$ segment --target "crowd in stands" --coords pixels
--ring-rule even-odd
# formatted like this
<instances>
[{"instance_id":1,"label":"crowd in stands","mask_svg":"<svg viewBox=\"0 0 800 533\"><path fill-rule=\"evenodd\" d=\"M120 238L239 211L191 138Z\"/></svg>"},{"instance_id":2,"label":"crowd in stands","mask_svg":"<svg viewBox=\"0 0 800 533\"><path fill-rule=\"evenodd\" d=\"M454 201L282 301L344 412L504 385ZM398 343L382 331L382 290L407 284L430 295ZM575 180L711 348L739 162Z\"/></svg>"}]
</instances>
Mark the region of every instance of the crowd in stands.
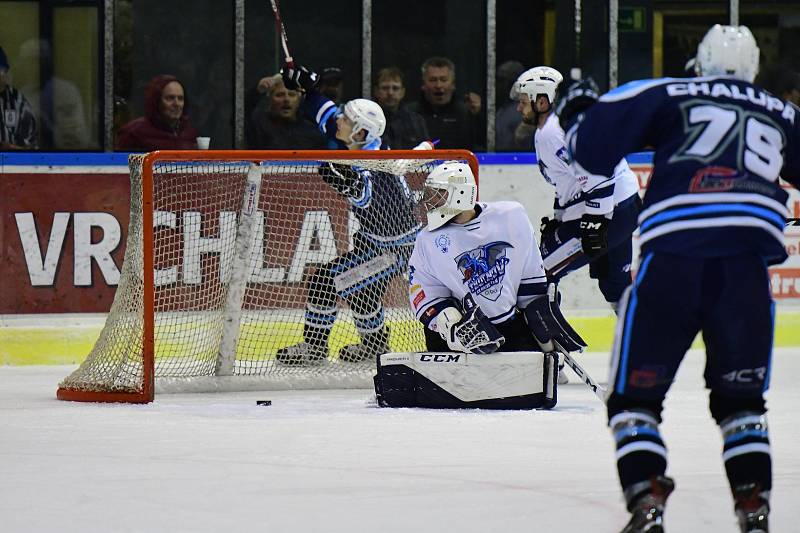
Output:
<instances>
[{"instance_id":1,"label":"crowd in stands","mask_svg":"<svg viewBox=\"0 0 800 533\"><path fill-rule=\"evenodd\" d=\"M381 139L383 148L398 149L412 149L423 141L437 139L439 148L464 148L476 151L485 150L485 121L483 117L481 97L475 93L466 93L462 101L455 97L455 65L448 58L434 57L425 61L421 68L422 87L418 100L405 103L406 87L403 72L398 67L387 67L377 71L372 88L372 99L381 106L388 123ZM246 147L253 149L316 149L337 147L326 140L311 120L300 112L301 93L284 87L280 74L263 78L247 94L245 103L246 115ZM319 72L316 90L337 105L341 106L345 78L340 68L330 67Z\"/></svg>"},{"instance_id":2,"label":"crowd in stands","mask_svg":"<svg viewBox=\"0 0 800 533\"><path fill-rule=\"evenodd\" d=\"M437 148L463 148L478 152L486 150L486 113L481 96L473 92L458 90L455 64L447 57L430 57L423 62L420 69L421 86L417 97L407 99L407 84L402 71L396 66L383 67L373 76L372 99L380 105L387 119L381 146L385 149L411 149L426 140L437 140ZM85 126L80 128L84 113L80 106L69 106L56 121L35 110L48 105L41 97L58 92L60 101L71 100L63 95L72 94L64 80L49 80L49 90L13 86L10 81L8 57L0 46L0 150L46 149L50 146L61 148L91 148ZM334 149L337 145L326 139L316 124L301 112L302 92L286 88L279 73L262 77L245 95L245 147L251 149ZM188 91L180 79L171 75L160 75L151 79L144 90L144 115L115 127L114 149L122 151L148 151L158 149L198 149L198 136L202 134L191 123ZM499 65L497 72L495 146L497 151L527 151L532 148L533 128L520 119L515 102L508 96L511 85L524 68L519 61L507 61ZM800 74L785 65L777 65L760 72L758 83L774 94L796 104L800 104ZM327 67L318 73L317 90L341 108L346 76L339 67ZM49 49L33 42L28 48L36 56L49 53ZM219 148L227 143L218 140Z\"/></svg>"}]
</instances>

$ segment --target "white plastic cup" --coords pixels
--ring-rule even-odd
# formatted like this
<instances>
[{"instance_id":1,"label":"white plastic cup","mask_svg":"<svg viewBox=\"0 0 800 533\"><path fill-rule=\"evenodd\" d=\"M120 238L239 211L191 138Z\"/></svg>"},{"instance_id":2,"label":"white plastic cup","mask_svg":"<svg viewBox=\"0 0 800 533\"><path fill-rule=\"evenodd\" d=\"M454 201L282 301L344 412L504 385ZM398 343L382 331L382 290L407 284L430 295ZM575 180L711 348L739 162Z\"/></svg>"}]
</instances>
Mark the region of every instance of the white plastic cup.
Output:
<instances>
[{"instance_id":1,"label":"white plastic cup","mask_svg":"<svg viewBox=\"0 0 800 533\"><path fill-rule=\"evenodd\" d=\"M205 150L209 149L210 141L210 137L197 137L196 140L197 144L197 148L200 150Z\"/></svg>"}]
</instances>

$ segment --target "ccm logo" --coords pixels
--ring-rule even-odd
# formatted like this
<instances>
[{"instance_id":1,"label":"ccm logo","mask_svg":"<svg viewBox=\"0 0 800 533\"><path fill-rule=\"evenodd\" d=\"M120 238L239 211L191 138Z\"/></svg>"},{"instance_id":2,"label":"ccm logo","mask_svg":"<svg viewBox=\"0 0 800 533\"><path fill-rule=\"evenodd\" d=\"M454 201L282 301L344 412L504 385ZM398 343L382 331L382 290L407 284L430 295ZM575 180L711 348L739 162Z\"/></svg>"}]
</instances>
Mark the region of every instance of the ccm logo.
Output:
<instances>
[{"instance_id":1,"label":"ccm logo","mask_svg":"<svg viewBox=\"0 0 800 533\"><path fill-rule=\"evenodd\" d=\"M601 227L601 223L597 222L590 222L582 221L580 224L580 228L585 229L600 229Z\"/></svg>"},{"instance_id":2,"label":"ccm logo","mask_svg":"<svg viewBox=\"0 0 800 533\"><path fill-rule=\"evenodd\" d=\"M454 362L458 362L462 354L424 354L420 356L420 361L425 362L436 362L441 363Z\"/></svg>"}]
</instances>

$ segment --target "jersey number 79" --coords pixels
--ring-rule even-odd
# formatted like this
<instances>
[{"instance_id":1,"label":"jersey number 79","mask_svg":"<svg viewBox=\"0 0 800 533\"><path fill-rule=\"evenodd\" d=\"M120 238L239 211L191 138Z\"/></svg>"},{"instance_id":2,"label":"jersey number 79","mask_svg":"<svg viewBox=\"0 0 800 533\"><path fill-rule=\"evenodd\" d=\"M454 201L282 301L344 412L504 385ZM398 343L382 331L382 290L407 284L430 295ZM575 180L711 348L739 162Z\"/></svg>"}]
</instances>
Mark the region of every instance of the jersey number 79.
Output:
<instances>
[{"instance_id":1,"label":"jersey number 79","mask_svg":"<svg viewBox=\"0 0 800 533\"><path fill-rule=\"evenodd\" d=\"M783 163L783 150L786 140L783 132L769 117L735 107L694 100L682 104L684 130L689 136L678 152L670 158L670 163L692 158L707 163L724 164L729 155L725 154L730 147L736 154L736 166L764 179L773 182L778 179Z\"/></svg>"}]
</instances>

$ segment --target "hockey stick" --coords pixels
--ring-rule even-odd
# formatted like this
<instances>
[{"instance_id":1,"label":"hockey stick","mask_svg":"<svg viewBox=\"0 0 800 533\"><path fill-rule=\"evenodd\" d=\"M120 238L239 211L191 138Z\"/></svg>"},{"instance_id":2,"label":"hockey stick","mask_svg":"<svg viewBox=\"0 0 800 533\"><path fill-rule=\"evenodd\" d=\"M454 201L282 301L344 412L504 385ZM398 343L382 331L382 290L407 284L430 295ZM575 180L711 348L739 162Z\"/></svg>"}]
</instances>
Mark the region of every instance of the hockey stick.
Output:
<instances>
[{"instance_id":1,"label":"hockey stick","mask_svg":"<svg viewBox=\"0 0 800 533\"><path fill-rule=\"evenodd\" d=\"M552 340L540 346L545 353L556 352L563 356L565 362L586 385L591 389L601 402L605 403L606 389L596 382L588 373L570 354L570 353L556 342Z\"/></svg>"},{"instance_id":2,"label":"hockey stick","mask_svg":"<svg viewBox=\"0 0 800 533\"><path fill-rule=\"evenodd\" d=\"M275 19L276 32L280 34L283 51L284 53L285 61L291 69L294 67L294 62L288 47L288 43L285 28L281 19L278 3L278 0L270 0Z\"/></svg>"},{"instance_id":3,"label":"hockey stick","mask_svg":"<svg viewBox=\"0 0 800 533\"><path fill-rule=\"evenodd\" d=\"M800 218L790 218L786 219L786 225L787 227L792 226L796 226L800 227Z\"/></svg>"},{"instance_id":4,"label":"hockey stick","mask_svg":"<svg viewBox=\"0 0 800 533\"><path fill-rule=\"evenodd\" d=\"M606 401L606 389L596 382L576 360L567 352L562 352L561 354L564 358L565 362L576 374L595 394L604 404Z\"/></svg>"}]
</instances>

